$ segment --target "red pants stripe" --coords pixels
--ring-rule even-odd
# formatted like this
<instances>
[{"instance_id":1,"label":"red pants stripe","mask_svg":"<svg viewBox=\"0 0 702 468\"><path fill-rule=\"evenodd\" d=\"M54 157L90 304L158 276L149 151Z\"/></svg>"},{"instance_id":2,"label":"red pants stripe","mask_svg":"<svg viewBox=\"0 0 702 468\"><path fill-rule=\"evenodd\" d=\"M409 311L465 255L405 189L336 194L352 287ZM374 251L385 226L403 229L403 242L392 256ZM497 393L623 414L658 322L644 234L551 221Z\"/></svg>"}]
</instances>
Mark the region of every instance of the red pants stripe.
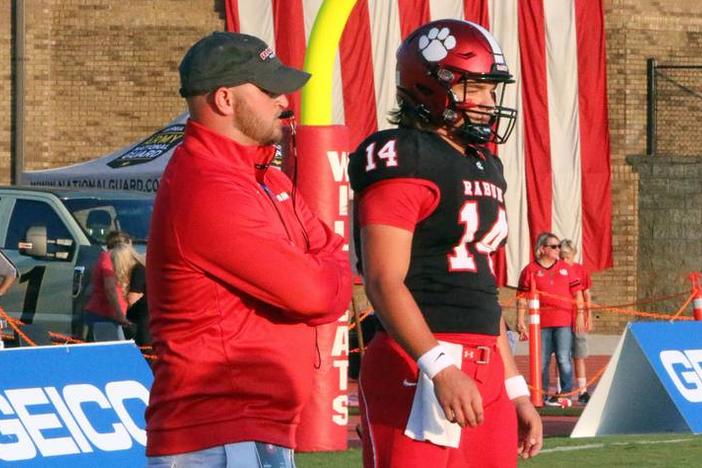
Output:
<instances>
[{"instance_id":1,"label":"red pants stripe","mask_svg":"<svg viewBox=\"0 0 702 468\"><path fill-rule=\"evenodd\" d=\"M488 365L480 365L466 359L462 364L462 370L475 380L482 397L484 406L484 423L476 428L465 428L462 432L460 446L456 449L439 446L428 442L416 441L404 435L405 429L416 387L411 384L417 381L418 371L416 364L387 333L377 333L370 343L363 359L359 383L363 431L363 459L365 468L404 468L513 467L517 465L517 423L515 407L506 394L504 387L504 366L495 345L497 337L481 335L436 335L439 339L471 346L485 345L494 347L492 357Z\"/></svg>"}]
</instances>

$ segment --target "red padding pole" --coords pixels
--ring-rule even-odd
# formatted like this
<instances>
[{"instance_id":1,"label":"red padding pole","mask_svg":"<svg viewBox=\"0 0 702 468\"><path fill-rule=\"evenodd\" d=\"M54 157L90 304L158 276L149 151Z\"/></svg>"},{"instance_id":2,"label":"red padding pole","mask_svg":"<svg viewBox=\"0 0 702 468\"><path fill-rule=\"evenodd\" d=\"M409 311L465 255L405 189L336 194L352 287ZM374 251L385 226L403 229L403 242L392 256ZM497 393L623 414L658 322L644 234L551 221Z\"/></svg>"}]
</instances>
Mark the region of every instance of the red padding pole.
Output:
<instances>
[{"instance_id":1,"label":"red padding pole","mask_svg":"<svg viewBox=\"0 0 702 468\"><path fill-rule=\"evenodd\" d=\"M349 188L347 172L349 132L345 126L299 126L291 142L297 146L297 157L289 149L284 157L283 169L297 186L300 195L316 215L336 232L346 238L348 248L348 216ZM312 395L302 412L297 432L297 452L347 450L348 397L347 393L348 351L348 312L336 322L316 327L316 339L320 354L319 368L315 372Z\"/></svg>"},{"instance_id":2,"label":"red padding pole","mask_svg":"<svg viewBox=\"0 0 702 468\"><path fill-rule=\"evenodd\" d=\"M541 348L540 306L538 293L536 291L535 279L532 273L531 284L531 288L528 299L529 327L529 354L531 389L531 400L535 407L543 407L543 402Z\"/></svg>"},{"instance_id":3,"label":"red padding pole","mask_svg":"<svg viewBox=\"0 0 702 468\"><path fill-rule=\"evenodd\" d=\"M700 284L700 280L702 276L699 272L695 272L690 274L689 278L691 282L691 286L693 297L693 316L696 321L702 321L702 287Z\"/></svg>"}]
</instances>

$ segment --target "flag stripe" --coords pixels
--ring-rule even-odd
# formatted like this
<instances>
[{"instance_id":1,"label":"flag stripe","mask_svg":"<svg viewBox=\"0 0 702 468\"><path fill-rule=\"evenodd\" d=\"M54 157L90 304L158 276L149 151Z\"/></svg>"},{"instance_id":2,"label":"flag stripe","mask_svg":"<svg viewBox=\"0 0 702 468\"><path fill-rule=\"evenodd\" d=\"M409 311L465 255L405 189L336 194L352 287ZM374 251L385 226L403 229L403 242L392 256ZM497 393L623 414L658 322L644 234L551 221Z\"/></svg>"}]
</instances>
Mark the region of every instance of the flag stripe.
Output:
<instances>
[{"instance_id":1,"label":"flag stripe","mask_svg":"<svg viewBox=\"0 0 702 468\"><path fill-rule=\"evenodd\" d=\"M546 67L543 4L539 1L520 1L518 5L520 52L522 56L530 59L521 61L522 73L522 104L521 109L524 113L525 131L525 174L527 186L529 230L532 244L539 232L551 230L552 179L548 109L548 97L546 79Z\"/></svg>"},{"instance_id":2,"label":"flag stripe","mask_svg":"<svg viewBox=\"0 0 702 468\"><path fill-rule=\"evenodd\" d=\"M610 139L608 130L606 58L604 13L602 3L589 0L575 0L577 43L578 50L580 129L581 153L582 193L582 249L584 266L592 272L612 267L611 219L610 164Z\"/></svg>"},{"instance_id":3,"label":"flag stripe","mask_svg":"<svg viewBox=\"0 0 702 468\"><path fill-rule=\"evenodd\" d=\"M465 19L464 14L463 0L430 0L430 17L431 21L448 18L452 18Z\"/></svg>"},{"instance_id":4,"label":"flag stripe","mask_svg":"<svg viewBox=\"0 0 702 468\"><path fill-rule=\"evenodd\" d=\"M397 4L398 4L401 32L401 38L404 38L421 25L429 21L430 21L430 8L428 0L398 0Z\"/></svg>"},{"instance_id":5,"label":"flag stripe","mask_svg":"<svg viewBox=\"0 0 702 468\"><path fill-rule=\"evenodd\" d=\"M465 19L479 24L489 29L489 24L490 20L489 15L489 2L486 0L464 0L463 4L463 8Z\"/></svg>"},{"instance_id":6,"label":"flag stripe","mask_svg":"<svg viewBox=\"0 0 702 468\"><path fill-rule=\"evenodd\" d=\"M552 177L552 214L551 231L561 238L571 239L577 246L581 246L581 178L578 107L578 69L573 0L544 0L544 24L545 28L549 127Z\"/></svg>"},{"instance_id":7,"label":"flag stripe","mask_svg":"<svg viewBox=\"0 0 702 468\"><path fill-rule=\"evenodd\" d=\"M351 138L350 146L355 147L363 138L377 130L378 126L376 115L376 99L374 87L374 73L372 59L372 52L369 15L367 2L358 1L349 18L340 42L341 54L341 70L343 85L343 99L345 111L345 122L348 127Z\"/></svg>"},{"instance_id":8,"label":"flag stripe","mask_svg":"<svg viewBox=\"0 0 702 468\"><path fill-rule=\"evenodd\" d=\"M226 25L227 31L233 31L237 32L240 31L239 10L238 4L238 0L227 0L225 7L225 11Z\"/></svg>"},{"instance_id":9,"label":"flag stripe","mask_svg":"<svg viewBox=\"0 0 702 468\"><path fill-rule=\"evenodd\" d=\"M250 0L239 0L238 4L239 14L239 21L240 27L239 32L255 36L260 38L270 45L274 45L275 41L273 15L273 9L271 0L252 1Z\"/></svg>"},{"instance_id":10,"label":"flag stripe","mask_svg":"<svg viewBox=\"0 0 702 468\"><path fill-rule=\"evenodd\" d=\"M370 0L369 6L371 38L374 87L376 99L376 124L378 129L384 129L390 126L387 120L388 111L396 106L395 76L396 60L395 52L398 45L402 40L400 15L397 2L389 2L385 0Z\"/></svg>"},{"instance_id":11,"label":"flag stripe","mask_svg":"<svg viewBox=\"0 0 702 468\"><path fill-rule=\"evenodd\" d=\"M273 0L273 9L275 44L275 51L283 63L302 69L304 65L304 59L307 41L307 37L305 31L304 16L302 4L301 0ZM300 91L288 95L290 107L297 117L300 115Z\"/></svg>"}]
</instances>

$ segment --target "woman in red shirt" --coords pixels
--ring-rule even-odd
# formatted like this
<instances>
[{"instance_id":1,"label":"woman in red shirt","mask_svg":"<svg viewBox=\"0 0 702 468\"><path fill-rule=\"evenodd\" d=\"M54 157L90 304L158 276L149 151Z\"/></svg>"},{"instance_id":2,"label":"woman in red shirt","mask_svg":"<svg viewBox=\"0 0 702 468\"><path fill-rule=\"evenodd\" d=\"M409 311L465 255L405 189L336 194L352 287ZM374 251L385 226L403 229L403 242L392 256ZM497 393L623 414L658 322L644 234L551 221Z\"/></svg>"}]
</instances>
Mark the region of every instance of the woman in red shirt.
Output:
<instances>
[{"instance_id":1,"label":"woman in red shirt","mask_svg":"<svg viewBox=\"0 0 702 468\"><path fill-rule=\"evenodd\" d=\"M85 323L88 327L88 341L102 341L106 338L124 340L124 333L120 325L127 324L126 314L127 302L123 287L117 277L111 256L113 249L120 245L127 244L131 245L131 239L128 234L114 231L108 234L106 240L108 250L100 253L91 275L91 294L85 307ZM95 336L95 325L99 323L99 330L106 330L103 338ZM97 335L102 335L99 331Z\"/></svg>"},{"instance_id":2,"label":"woman in red shirt","mask_svg":"<svg viewBox=\"0 0 702 468\"><path fill-rule=\"evenodd\" d=\"M571 357L573 334L572 300L575 299L577 309L575 323L575 328L578 332L584 330L582 285L574 274L570 266L559 258L560 245L558 237L554 233L545 232L538 235L534 252L536 260L527 265L522 271L519 282L518 317L518 330L522 337L526 335L525 317L527 306L526 294L531 290L533 280L537 289L541 306L542 378L543 388L549 390L549 373L551 354L555 351L560 378L561 391L567 393L571 391L573 371ZM546 400L546 404L560 404L556 395Z\"/></svg>"}]
</instances>

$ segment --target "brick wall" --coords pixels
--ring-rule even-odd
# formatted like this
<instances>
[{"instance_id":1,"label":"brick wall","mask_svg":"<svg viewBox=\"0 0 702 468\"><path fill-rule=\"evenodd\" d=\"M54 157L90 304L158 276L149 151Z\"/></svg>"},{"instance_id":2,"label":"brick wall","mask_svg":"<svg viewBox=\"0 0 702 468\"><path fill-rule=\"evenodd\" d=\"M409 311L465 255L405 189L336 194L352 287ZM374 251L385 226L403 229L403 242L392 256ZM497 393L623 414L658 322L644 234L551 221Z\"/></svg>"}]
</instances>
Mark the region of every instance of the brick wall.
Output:
<instances>
[{"instance_id":1,"label":"brick wall","mask_svg":"<svg viewBox=\"0 0 702 468\"><path fill-rule=\"evenodd\" d=\"M24 115L26 141L25 169L44 169L84 161L109 152L151 133L186 109L178 93L178 63L184 52L198 38L211 31L224 29L223 2L211 0L156 0L147 2L99 0L52 0L48 1L26 1L26 91ZM0 142L0 154L8 154L9 148L3 133ZM9 44L0 51L0 60L9 54ZM9 10L10 1L0 0L3 10ZM2 36L4 42L6 28L2 28ZM2 14L0 21L10 21Z\"/></svg>"},{"instance_id":2,"label":"brick wall","mask_svg":"<svg viewBox=\"0 0 702 468\"><path fill-rule=\"evenodd\" d=\"M207 32L224 29L223 0L164 0L115 2L110 0L27 0L26 5L26 75L25 133L27 140L25 168L41 169L79 162L104 154L152 132L185 109L178 93L177 65L182 54L192 42ZM697 0L662 2L655 0L605 0L609 117L612 146L612 179L614 268L594 275L593 299L599 304L625 304L646 296L648 292L637 289L638 241L638 176L624 160L627 155L644 153L645 147L646 57L655 57L661 62L699 63L702 25L702 4ZM10 0L0 0L0 176L0 182L9 182L10 128ZM601 310L595 324L597 333L618 333L629 318ZM502 297L509 299L513 291L502 291Z\"/></svg>"},{"instance_id":3,"label":"brick wall","mask_svg":"<svg viewBox=\"0 0 702 468\"><path fill-rule=\"evenodd\" d=\"M639 175L639 253L638 267L639 297L645 292L654 297L659 297L681 292L680 296L674 299L654 303L643 307L653 313L662 310L677 311L689 293L688 275L692 271L699 271L702 264L702 186L699 182L702 175L702 155L694 156L629 156L627 160Z\"/></svg>"}]
</instances>

